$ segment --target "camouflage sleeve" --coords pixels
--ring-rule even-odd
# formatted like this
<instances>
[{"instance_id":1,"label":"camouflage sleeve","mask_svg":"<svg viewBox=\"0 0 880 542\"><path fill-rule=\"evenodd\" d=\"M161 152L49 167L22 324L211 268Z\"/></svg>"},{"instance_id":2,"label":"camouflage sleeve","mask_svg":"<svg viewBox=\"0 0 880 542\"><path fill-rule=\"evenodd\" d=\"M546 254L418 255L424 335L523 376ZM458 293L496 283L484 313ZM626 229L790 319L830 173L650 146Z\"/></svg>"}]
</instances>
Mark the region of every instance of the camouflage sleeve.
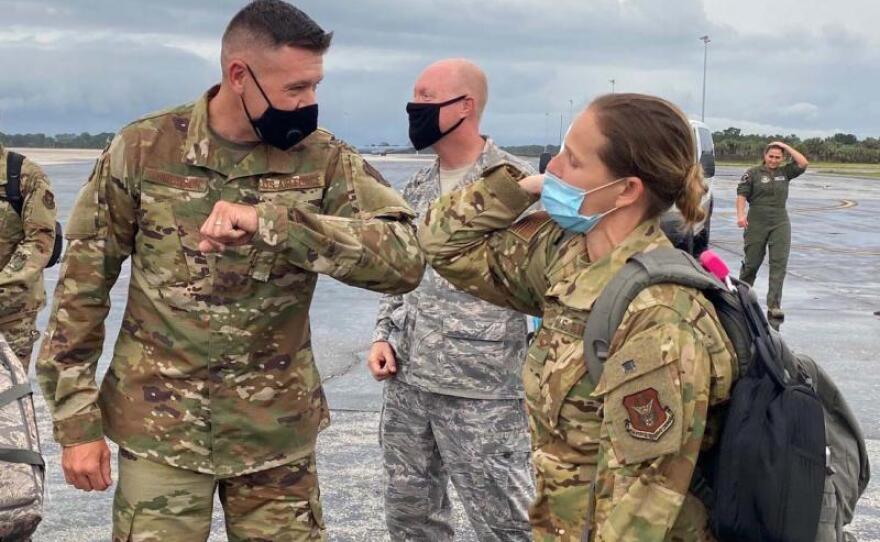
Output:
<instances>
[{"instance_id":1,"label":"camouflage sleeve","mask_svg":"<svg viewBox=\"0 0 880 542\"><path fill-rule=\"evenodd\" d=\"M41 280L41 275L51 256L53 250L55 237L56 207L54 196L49 182L43 171L35 164L27 160L22 165L21 184L22 195L24 199L22 210L23 237L5 266L0 271L0 298L21 298L29 292L34 283ZM4 313L4 307L8 306L16 310L21 310L20 304L0 303L0 313ZM39 306L25 308L37 310Z\"/></svg>"},{"instance_id":2,"label":"camouflage sleeve","mask_svg":"<svg viewBox=\"0 0 880 542\"><path fill-rule=\"evenodd\" d=\"M404 303L404 299L403 294L385 294L380 301L372 341L388 341L391 334L396 328L392 317L395 312L401 309ZM418 209L418 202L415 193L415 188L421 177L423 172L417 172L406 184L402 192L402 196L405 202L413 209Z\"/></svg>"},{"instance_id":3,"label":"camouflage sleeve","mask_svg":"<svg viewBox=\"0 0 880 542\"><path fill-rule=\"evenodd\" d=\"M487 301L532 315L541 315L544 293L549 286L546 274L548 263L555 252L559 229L554 227L545 212L530 214L514 225L514 221L538 198L521 189L517 181L525 175L506 163L488 170L482 179L464 188L441 197L430 209L420 230L420 242L432 267L458 288Z\"/></svg>"},{"instance_id":4,"label":"camouflage sleeve","mask_svg":"<svg viewBox=\"0 0 880 542\"><path fill-rule=\"evenodd\" d=\"M737 186L737 195L746 198L747 200L751 198L752 189L753 173L751 169L748 169L742 176Z\"/></svg>"},{"instance_id":5,"label":"camouflage sleeve","mask_svg":"<svg viewBox=\"0 0 880 542\"><path fill-rule=\"evenodd\" d=\"M603 419L601 427L594 516L597 540L631 541L664 540L676 521L685 499L704 435L709 403L711 362L705 345L692 325L684 321L679 312L664 306L654 306L631 315L621 344L606 363L602 379L594 394L603 398Z\"/></svg>"},{"instance_id":6,"label":"camouflage sleeve","mask_svg":"<svg viewBox=\"0 0 880 542\"><path fill-rule=\"evenodd\" d=\"M63 447L96 440L103 436L100 411L97 404L96 365L101 354L105 332L104 321L110 308L109 295L125 259L131 254L136 229L135 202L123 173L123 145L118 136L109 149L98 160L91 176L79 193L67 224L65 235L68 243L60 272L47 332L37 363L37 376L53 417L55 438Z\"/></svg>"},{"instance_id":7,"label":"camouflage sleeve","mask_svg":"<svg viewBox=\"0 0 880 542\"><path fill-rule=\"evenodd\" d=\"M783 168L783 172L788 180L791 180L796 178L803 174L807 169L798 165L795 161L791 160L792 161L787 162Z\"/></svg>"},{"instance_id":8,"label":"camouflage sleeve","mask_svg":"<svg viewBox=\"0 0 880 542\"><path fill-rule=\"evenodd\" d=\"M388 185L377 171L355 152L343 147L327 172L328 184L320 213L304 205L285 207L263 203L258 205L259 228L254 240L256 246L264 250L283 251L292 264L309 271L326 274L347 284L384 293L398 294L412 290L419 284L424 270L424 257L418 246L412 211L398 194Z\"/></svg>"}]
</instances>

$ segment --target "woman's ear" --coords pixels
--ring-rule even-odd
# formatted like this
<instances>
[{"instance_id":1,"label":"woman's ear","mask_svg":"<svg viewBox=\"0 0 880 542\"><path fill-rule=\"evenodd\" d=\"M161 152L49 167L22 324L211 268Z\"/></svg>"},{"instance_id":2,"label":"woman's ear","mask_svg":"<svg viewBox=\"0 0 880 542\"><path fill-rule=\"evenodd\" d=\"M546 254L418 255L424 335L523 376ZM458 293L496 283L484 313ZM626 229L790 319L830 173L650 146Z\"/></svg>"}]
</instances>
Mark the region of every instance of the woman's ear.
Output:
<instances>
[{"instance_id":1,"label":"woman's ear","mask_svg":"<svg viewBox=\"0 0 880 542\"><path fill-rule=\"evenodd\" d=\"M616 207L625 207L630 206L639 201L645 193L645 187L643 181L638 177L631 176L626 178L621 184L624 186L623 191L617 196L616 203Z\"/></svg>"}]
</instances>

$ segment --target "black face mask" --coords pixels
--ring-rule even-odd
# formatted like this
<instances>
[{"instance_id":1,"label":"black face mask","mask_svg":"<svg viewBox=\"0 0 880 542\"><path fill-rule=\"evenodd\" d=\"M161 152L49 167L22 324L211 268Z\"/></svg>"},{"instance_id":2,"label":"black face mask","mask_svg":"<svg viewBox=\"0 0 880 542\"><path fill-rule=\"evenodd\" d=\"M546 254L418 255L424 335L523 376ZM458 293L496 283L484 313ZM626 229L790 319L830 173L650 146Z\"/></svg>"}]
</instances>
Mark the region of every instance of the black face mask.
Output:
<instances>
[{"instance_id":1,"label":"black face mask","mask_svg":"<svg viewBox=\"0 0 880 542\"><path fill-rule=\"evenodd\" d=\"M409 137L415 149L422 150L431 146L456 129L465 121L464 117L445 132L441 131L439 122L440 110L444 107L465 99L468 95L463 95L442 103L419 103L411 102L405 107L409 117Z\"/></svg>"},{"instance_id":2,"label":"black face mask","mask_svg":"<svg viewBox=\"0 0 880 542\"><path fill-rule=\"evenodd\" d=\"M317 129L318 115L318 104L301 107L294 110L281 110L274 107L265 93L249 65L247 68L261 93L269 106L263 114L257 119L252 119L242 96L241 100L247 116L257 136L265 143L285 151L300 142Z\"/></svg>"}]
</instances>

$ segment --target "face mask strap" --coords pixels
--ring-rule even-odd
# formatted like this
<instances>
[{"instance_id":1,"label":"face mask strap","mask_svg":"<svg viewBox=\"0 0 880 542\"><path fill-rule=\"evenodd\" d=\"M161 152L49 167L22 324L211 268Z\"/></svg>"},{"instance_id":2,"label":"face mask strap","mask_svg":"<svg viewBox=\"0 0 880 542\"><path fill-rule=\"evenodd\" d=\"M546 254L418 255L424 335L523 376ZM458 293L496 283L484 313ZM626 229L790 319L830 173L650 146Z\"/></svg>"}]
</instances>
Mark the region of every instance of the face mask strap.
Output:
<instances>
[{"instance_id":1,"label":"face mask strap","mask_svg":"<svg viewBox=\"0 0 880 542\"><path fill-rule=\"evenodd\" d=\"M614 185L626 179L628 177L622 177L603 185L595 188L585 192L588 195L597 192Z\"/></svg>"},{"instance_id":2,"label":"face mask strap","mask_svg":"<svg viewBox=\"0 0 880 542\"><path fill-rule=\"evenodd\" d=\"M274 107L266 94L263 89L254 73L249 65L245 64L246 67L257 87L260 92L270 107L274 108Z\"/></svg>"},{"instance_id":3,"label":"face mask strap","mask_svg":"<svg viewBox=\"0 0 880 542\"><path fill-rule=\"evenodd\" d=\"M435 105L439 107L444 107L466 99L468 97L467 94L463 94L465 95L462 95L444 102L436 104L431 105Z\"/></svg>"},{"instance_id":4,"label":"face mask strap","mask_svg":"<svg viewBox=\"0 0 880 542\"><path fill-rule=\"evenodd\" d=\"M455 124L450 128L444 132L441 132L441 139L452 132L456 129L464 122L465 118L462 118Z\"/></svg>"}]
</instances>

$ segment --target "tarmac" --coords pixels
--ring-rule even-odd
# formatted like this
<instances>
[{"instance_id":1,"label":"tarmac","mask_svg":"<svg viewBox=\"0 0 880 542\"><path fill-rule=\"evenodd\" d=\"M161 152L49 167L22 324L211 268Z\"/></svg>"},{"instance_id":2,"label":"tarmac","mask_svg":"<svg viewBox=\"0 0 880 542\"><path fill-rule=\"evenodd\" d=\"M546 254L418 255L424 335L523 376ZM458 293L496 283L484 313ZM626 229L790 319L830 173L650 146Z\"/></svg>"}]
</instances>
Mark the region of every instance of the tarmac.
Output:
<instances>
[{"instance_id":1,"label":"tarmac","mask_svg":"<svg viewBox=\"0 0 880 542\"><path fill-rule=\"evenodd\" d=\"M793 224L792 253L783 301L787 317L781 331L792 348L810 354L831 374L855 410L866 435L872 459L880 459L880 371L874 371L880 338L880 241L880 181L854 178L818 176L809 172L792 184L789 206ZM329 540L336 541L386 541L382 493L382 458L377 436L382 399L382 385L373 381L364 366L379 295L351 288L322 277L312 305L313 344L332 412L332 425L319 436L318 467ZM84 494L65 485L60 467L60 448L52 441L50 419L41 394L35 397L48 467L46 517L33 540L56 542L109 540L112 491ZM742 169L719 167L714 183L715 203L711 243L736 273L742 253L742 237L734 216L735 187ZM851 530L861 540L880 540L880 481L871 483L859 505ZM126 270L114 291L108 336L98 374L103 374L124 302ZM46 169L56 186L79 187L90 166L50 166ZM420 165L389 161L376 164L396 186ZM452 488L457 540L476 541ZM222 510L216 505L211 541L224 541ZM756 285L760 299L766 294L767 270L765 263ZM62 202L62 211L72 203L72 194L55 198ZM57 269L47 276L47 290L52 291Z\"/></svg>"}]
</instances>

